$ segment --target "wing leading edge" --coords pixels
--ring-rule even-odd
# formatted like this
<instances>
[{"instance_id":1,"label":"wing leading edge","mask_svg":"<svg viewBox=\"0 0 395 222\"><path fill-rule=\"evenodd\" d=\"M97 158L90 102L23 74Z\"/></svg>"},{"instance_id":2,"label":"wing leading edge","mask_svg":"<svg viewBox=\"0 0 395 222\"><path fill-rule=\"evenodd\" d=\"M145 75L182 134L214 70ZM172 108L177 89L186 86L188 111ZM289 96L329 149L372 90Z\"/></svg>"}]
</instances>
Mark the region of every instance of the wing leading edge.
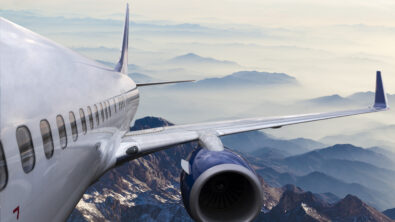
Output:
<instances>
[{"instance_id":1,"label":"wing leading edge","mask_svg":"<svg viewBox=\"0 0 395 222\"><path fill-rule=\"evenodd\" d=\"M267 118L263 117L223 121L171 126L167 127L162 127L144 130L128 132L123 136L121 144L116 154L118 164L128 160L134 159L138 157L164 149L170 146L193 141L197 141L206 148L212 150L222 150L223 146L219 138L221 136L263 129L270 128L278 128L283 126L302 123L322 120L342 117L362 114L375 112L384 111L389 109L386 96L384 89L380 71L377 71L376 84L375 101L372 107L350 110L332 112L307 114Z\"/></svg>"}]
</instances>

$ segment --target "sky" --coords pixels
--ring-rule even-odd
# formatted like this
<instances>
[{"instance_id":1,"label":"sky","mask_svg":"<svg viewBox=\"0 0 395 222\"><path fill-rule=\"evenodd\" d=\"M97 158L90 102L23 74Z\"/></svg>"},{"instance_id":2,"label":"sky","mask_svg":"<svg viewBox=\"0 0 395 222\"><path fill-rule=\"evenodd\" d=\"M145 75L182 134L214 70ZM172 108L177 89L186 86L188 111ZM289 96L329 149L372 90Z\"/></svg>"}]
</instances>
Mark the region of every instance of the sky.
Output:
<instances>
[{"instance_id":1,"label":"sky","mask_svg":"<svg viewBox=\"0 0 395 222\"><path fill-rule=\"evenodd\" d=\"M55 1L47 0L2 0L1 8L6 9L36 11L48 15L103 17L120 16L120 10L126 2L130 2L133 13L141 19L152 20L168 20L176 22L190 22L195 23L204 21L208 22L213 21L217 22L250 24L276 27L279 26L302 25L316 25L353 24L382 25L393 26L395 21L393 11L395 6L395 2L390 0L378 0L374 1L362 0L337 0L329 1L301 0L297 1L291 0L218 0L214 1L208 0L173 0L163 1L151 0L121 1L117 0L113 1L105 0L59 0Z\"/></svg>"},{"instance_id":2,"label":"sky","mask_svg":"<svg viewBox=\"0 0 395 222\"><path fill-rule=\"evenodd\" d=\"M282 88L275 91L267 91L242 92L237 95L219 91L209 94L199 93L167 94L177 99L169 99L173 106L163 108L164 92L160 90L144 91L138 117L149 115L159 115L177 123L194 122L229 117L235 117L262 114L269 115L290 114L294 111L313 111L290 108L300 100L336 94L346 97L356 92L372 91L374 87L375 72L379 69L383 71L383 77L386 91L395 94L395 12L395 1L387 0L335 0L327 1L305 0L172 0L166 1L136 0L129 1L131 10L131 21L129 63L136 67L131 70L160 80L199 79L224 76L238 71L251 70L285 73L296 78L300 85L299 88ZM68 47L92 59L113 63L119 59L122 31L126 1L90 0L34 0L2 0L0 6L0 15ZM378 115L354 119L313 124L309 127L292 127L276 132L280 137L297 137L302 136L316 139L337 133L351 133L353 128L360 131L366 125L364 131L395 122L393 111L383 116ZM203 57L234 62L237 66L228 67L196 66L177 66L168 63L173 57L193 53ZM279 112L266 105L277 103L269 106L283 109Z\"/></svg>"}]
</instances>

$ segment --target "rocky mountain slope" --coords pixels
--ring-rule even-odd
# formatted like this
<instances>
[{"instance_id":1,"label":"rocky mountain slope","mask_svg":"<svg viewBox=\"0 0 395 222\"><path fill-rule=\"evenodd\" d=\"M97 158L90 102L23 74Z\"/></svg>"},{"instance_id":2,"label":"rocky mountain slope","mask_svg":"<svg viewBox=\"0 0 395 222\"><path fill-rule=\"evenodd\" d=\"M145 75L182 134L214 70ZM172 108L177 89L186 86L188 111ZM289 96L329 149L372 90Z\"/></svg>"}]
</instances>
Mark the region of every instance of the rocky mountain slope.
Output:
<instances>
[{"instance_id":1,"label":"rocky mountain slope","mask_svg":"<svg viewBox=\"0 0 395 222\"><path fill-rule=\"evenodd\" d=\"M343 199L333 204L328 203L315 194L309 192L305 192L299 188L291 185L286 188L279 202L271 211L266 214L262 214L255 220L260 221L274 221L283 222L281 221L307 222L311 221L318 222L324 222L335 221L344 222L367 221L375 221L390 222L392 220L383 214L362 202L357 196L348 195Z\"/></svg>"},{"instance_id":2,"label":"rocky mountain slope","mask_svg":"<svg viewBox=\"0 0 395 222\"><path fill-rule=\"evenodd\" d=\"M288 167L286 172L299 176L306 176L311 173L318 172L325 174L325 181L329 181L329 176L348 184L348 188L343 186L345 190L349 190L352 185L357 195L362 194L364 195L358 196L381 210L383 210L395 205L395 197L393 193L395 181L395 170L382 167L392 166L393 162L385 156L372 151L352 146L348 144L336 145L332 147L317 150L295 156L288 157L281 161L283 165ZM341 192L333 190L340 187L335 186L336 183L329 183L333 188L328 191L339 195ZM317 184L316 189L320 185ZM298 184L305 188L307 187Z\"/></svg>"}]
</instances>

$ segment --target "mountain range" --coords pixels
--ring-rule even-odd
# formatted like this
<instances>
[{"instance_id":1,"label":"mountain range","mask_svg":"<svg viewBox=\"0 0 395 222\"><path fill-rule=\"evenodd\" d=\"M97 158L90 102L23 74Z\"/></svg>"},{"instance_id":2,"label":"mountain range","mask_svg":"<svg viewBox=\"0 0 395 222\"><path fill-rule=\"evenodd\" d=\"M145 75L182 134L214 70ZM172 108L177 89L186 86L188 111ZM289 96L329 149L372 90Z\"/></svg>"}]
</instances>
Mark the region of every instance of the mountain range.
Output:
<instances>
[{"instance_id":1,"label":"mountain range","mask_svg":"<svg viewBox=\"0 0 395 222\"><path fill-rule=\"evenodd\" d=\"M264 206L256 221L374 221L392 221L387 216L360 200L368 197L355 195L369 194L370 189L356 183L347 183L335 177L331 177L324 172L316 172L314 168L306 171L307 175L298 175L293 171L300 172L301 168L291 170L288 164L300 164L299 159L305 158L305 162L309 162L312 156L323 161L333 158L340 158L337 160L363 163L352 160L360 156L365 157L363 164L375 163L376 159L382 157L380 153L372 154L373 150L366 150L374 157L366 158L366 151L350 145L338 145L331 148L310 147L306 153L273 159L264 155L257 155L258 150L253 150L245 155L262 179ZM68 221L187 221L191 221L182 204L179 188L180 160L188 155L199 144L195 143L188 143L160 152L154 153L127 163L108 172L89 188L71 215ZM164 119L152 117L147 117L136 121L133 130L172 125ZM284 184L286 181L305 186L300 188L294 185ZM247 144L248 138L253 139L258 135L244 137ZM349 148L351 156L344 158L341 154L346 155ZM260 135L268 141L269 135ZM334 195L330 190L335 191L342 195ZM355 194L354 189L362 193ZM269 172L272 166L276 169ZM274 177L269 179L270 172ZM344 172L349 168L342 168ZM285 146L293 143L284 143ZM276 166L266 165L272 163ZM227 139L229 143L233 139ZM287 176L290 180L284 180ZM391 208L387 204L385 208ZM330 188L335 187L338 191ZM277 149L274 145L272 149Z\"/></svg>"},{"instance_id":2,"label":"mountain range","mask_svg":"<svg viewBox=\"0 0 395 222\"><path fill-rule=\"evenodd\" d=\"M395 131L395 124L387 125L383 125L376 127L371 128L373 129L347 134L336 134L324 137L319 141L327 144L340 143L347 143L348 141L352 141L358 145L363 145L366 147L372 146L372 147L376 146L380 146L383 148L390 148L395 147L395 142L393 138ZM395 155L387 152L383 155L389 155L386 157L392 157L393 160ZM378 149L376 152L380 152Z\"/></svg>"},{"instance_id":3,"label":"mountain range","mask_svg":"<svg viewBox=\"0 0 395 222\"><path fill-rule=\"evenodd\" d=\"M281 198L276 206L269 211L268 213L259 215L256 221L273 222L273 221L280 222L286 222L290 221L295 222L328 222L332 221L347 222L372 221L389 222L393 220L364 203L357 197L352 195L348 195L344 198L333 204L330 204L315 194L310 192L305 192L299 188L294 186L286 186L285 190L282 194Z\"/></svg>"},{"instance_id":4,"label":"mountain range","mask_svg":"<svg viewBox=\"0 0 395 222\"><path fill-rule=\"evenodd\" d=\"M368 91L366 92L358 92L350 95L346 97L343 97L337 94L326 96L318 97L302 101L303 103L308 104L326 106L340 106L351 105L366 106L371 105L375 95L374 92ZM390 104L395 102L395 95L391 94L387 94L387 98Z\"/></svg>"},{"instance_id":5,"label":"mountain range","mask_svg":"<svg viewBox=\"0 0 395 222\"><path fill-rule=\"evenodd\" d=\"M268 135L260 131L253 131L251 132L241 133L229 136L225 136L221 138L225 146L230 147L233 149L243 153L253 153L255 152L260 153L271 152L275 152L284 157L305 153L312 150L325 147L324 143L317 142L313 140L302 138L291 139L289 140L278 139Z\"/></svg>"},{"instance_id":6,"label":"mountain range","mask_svg":"<svg viewBox=\"0 0 395 222\"><path fill-rule=\"evenodd\" d=\"M256 87L280 85L296 85L297 81L295 78L284 73L274 73L254 71L239 71L222 77L208 78L203 79L186 85L176 85L168 87L171 89L219 89L217 88L226 89L238 88L247 87Z\"/></svg>"},{"instance_id":7,"label":"mountain range","mask_svg":"<svg viewBox=\"0 0 395 222\"><path fill-rule=\"evenodd\" d=\"M395 169L395 162L383 154L374 152L373 150L365 149L348 144L338 144L333 146L321 149L315 150L300 156L291 157L286 160L291 162L295 159L299 158L306 159L311 159L316 158L320 160L325 159L332 159L353 161L362 162L375 166L382 168L389 169Z\"/></svg>"},{"instance_id":8,"label":"mountain range","mask_svg":"<svg viewBox=\"0 0 395 222\"><path fill-rule=\"evenodd\" d=\"M298 83L295 77L289 75L284 73L274 73L254 71L239 71L220 77L216 77L204 78L192 83L171 85L166 88L169 89L180 89L184 90L189 89L216 89L220 88L225 89L249 87L254 87L284 85L297 85ZM184 67L188 69L192 66L199 66L204 65L205 68L214 70L220 66L226 66L229 70L240 69L240 66L236 63L229 61L223 61L210 58L202 57L193 53L189 53L187 54L175 57L167 61L166 64L171 64L176 66L177 72ZM135 64L131 64L128 66L129 72L129 76L138 83L143 82L150 82L158 80L152 74L158 72L154 70L146 70ZM115 67L115 63L99 60L96 61L109 67ZM170 72L176 68L169 68L161 72ZM184 72L188 72L186 69Z\"/></svg>"},{"instance_id":9,"label":"mountain range","mask_svg":"<svg viewBox=\"0 0 395 222\"><path fill-rule=\"evenodd\" d=\"M382 210L395 205L395 194L392 192L395 188L395 171L388 169L394 163L384 156L362 148L358 148L348 144L344 144L309 152L309 153L288 157L280 161L282 166L287 167L287 172L300 176L304 176L315 172L319 172L348 184L358 185L358 189L354 189L367 196L358 196L375 207ZM334 187L330 186L328 191L338 195L342 195ZM383 163L379 163L381 157ZM382 168L379 166L385 166L388 168Z\"/></svg>"},{"instance_id":10,"label":"mountain range","mask_svg":"<svg viewBox=\"0 0 395 222\"><path fill-rule=\"evenodd\" d=\"M201 65L222 66L226 66L241 67L235 62L223 60L218 60L213 58L200 56L194 53L186 53L188 54L181 55L173 58L167 61L167 63L169 63L177 65Z\"/></svg>"},{"instance_id":11,"label":"mountain range","mask_svg":"<svg viewBox=\"0 0 395 222\"><path fill-rule=\"evenodd\" d=\"M341 97L341 96L337 94L333 94L335 95L324 96L306 100L302 102L305 104L330 106L346 106L353 102L354 101L346 97ZM362 100L364 101L367 99L365 98Z\"/></svg>"}]
</instances>

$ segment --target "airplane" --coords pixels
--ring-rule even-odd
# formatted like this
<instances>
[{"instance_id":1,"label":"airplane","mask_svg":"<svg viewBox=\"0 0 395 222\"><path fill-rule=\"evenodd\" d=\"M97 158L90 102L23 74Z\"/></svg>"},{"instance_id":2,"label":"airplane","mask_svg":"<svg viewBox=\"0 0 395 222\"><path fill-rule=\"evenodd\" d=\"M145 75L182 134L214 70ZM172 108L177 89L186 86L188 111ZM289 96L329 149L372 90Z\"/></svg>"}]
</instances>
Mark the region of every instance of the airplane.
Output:
<instances>
[{"instance_id":1,"label":"airplane","mask_svg":"<svg viewBox=\"0 0 395 222\"><path fill-rule=\"evenodd\" d=\"M65 221L77 204L88 187L109 170L131 160L184 143L198 141L201 146L192 152L186 160L181 160L180 167L182 168L180 188L184 205L191 218L197 221L251 221L259 214L262 208L263 193L261 184L256 173L244 158L223 146L220 136L270 128L278 128L289 125L355 115L385 111L389 109L380 71L376 75L375 103L370 107L358 109L277 117L263 117L207 122L161 127L130 132L130 125L136 113L139 103L139 88L159 84L166 84L180 82L158 82L137 84L127 75L129 22L129 7L127 5L121 54L119 61L115 68L104 66L0 16L0 197L0 221Z\"/></svg>"}]
</instances>

